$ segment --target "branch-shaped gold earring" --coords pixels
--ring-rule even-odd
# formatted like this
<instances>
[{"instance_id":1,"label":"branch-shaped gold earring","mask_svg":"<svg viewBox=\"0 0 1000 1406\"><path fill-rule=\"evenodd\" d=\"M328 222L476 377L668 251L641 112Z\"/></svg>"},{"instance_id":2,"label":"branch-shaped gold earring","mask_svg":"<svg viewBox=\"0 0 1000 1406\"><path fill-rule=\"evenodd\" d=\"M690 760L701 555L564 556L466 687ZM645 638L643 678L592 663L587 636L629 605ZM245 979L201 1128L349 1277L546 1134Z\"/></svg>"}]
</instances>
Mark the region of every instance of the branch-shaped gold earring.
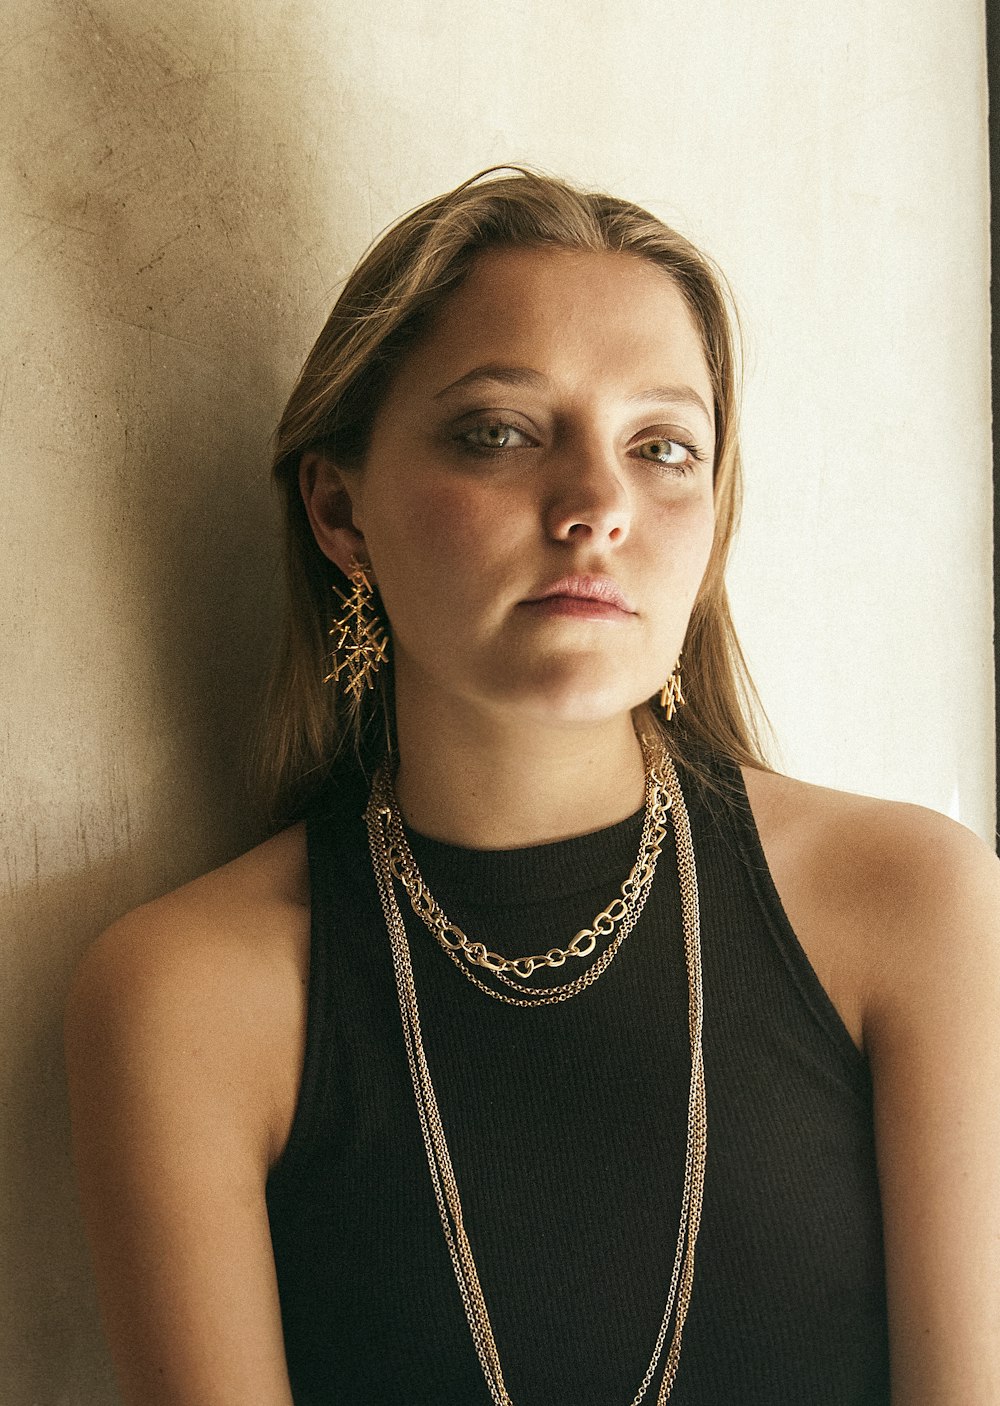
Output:
<instances>
[{"instance_id":1,"label":"branch-shaped gold earring","mask_svg":"<svg viewBox=\"0 0 1000 1406\"><path fill-rule=\"evenodd\" d=\"M663 686L660 693L660 705L664 708L666 720L671 721L678 706L683 705L686 701L682 692L680 662L681 654L679 653L677 663L671 675Z\"/></svg>"},{"instance_id":2,"label":"branch-shaped gold earring","mask_svg":"<svg viewBox=\"0 0 1000 1406\"><path fill-rule=\"evenodd\" d=\"M330 668L323 681L340 684L358 703L365 689L373 689L376 672L387 656L388 641L381 619L374 608L374 589L366 565L354 559L349 575L352 591L345 593L334 587L345 608L341 615L335 619L329 631L333 643Z\"/></svg>"}]
</instances>

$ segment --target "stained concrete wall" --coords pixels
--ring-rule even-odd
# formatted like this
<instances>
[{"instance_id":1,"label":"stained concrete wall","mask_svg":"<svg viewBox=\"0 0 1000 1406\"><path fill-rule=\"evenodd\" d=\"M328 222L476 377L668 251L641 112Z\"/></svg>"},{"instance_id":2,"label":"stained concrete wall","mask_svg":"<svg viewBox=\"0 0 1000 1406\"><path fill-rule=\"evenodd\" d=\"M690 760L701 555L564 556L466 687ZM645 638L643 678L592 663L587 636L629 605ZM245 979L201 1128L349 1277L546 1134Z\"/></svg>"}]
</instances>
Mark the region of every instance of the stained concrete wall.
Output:
<instances>
[{"instance_id":1,"label":"stained concrete wall","mask_svg":"<svg viewBox=\"0 0 1000 1406\"><path fill-rule=\"evenodd\" d=\"M793 773L846 788L911 799L951 812L988 838L993 832L985 106L981 0L844 1L538 0L502 7L479 0L390 0L367 8L329 0L90 0L4 0L0 66L0 442L2 599L0 777L5 873L0 931L2 1177L0 1367L6 1406L105 1406L114 1401L71 1187L58 1022L69 972L81 947L117 913L242 849L256 838L239 801L240 750L274 632L278 592L273 504L266 486L267 441L294 374L346 272L373 234L401 211L492 162L525 160L641 201L703 243L731 274L750 337L746 435L749 494L732 591L747 650Z\"/></svg>"}]
</instances>

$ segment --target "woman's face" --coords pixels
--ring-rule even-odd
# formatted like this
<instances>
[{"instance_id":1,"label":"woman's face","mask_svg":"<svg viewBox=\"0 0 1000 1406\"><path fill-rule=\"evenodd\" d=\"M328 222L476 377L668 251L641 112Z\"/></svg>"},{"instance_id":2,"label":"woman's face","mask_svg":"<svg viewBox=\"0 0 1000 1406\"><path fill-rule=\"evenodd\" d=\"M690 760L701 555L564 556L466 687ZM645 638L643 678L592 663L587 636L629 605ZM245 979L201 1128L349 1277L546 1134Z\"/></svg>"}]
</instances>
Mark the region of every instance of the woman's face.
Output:
<instances>
[{"instance_id":1,"label":"woman's face","mask_svg":"<svg viewBox=\"0 0 1000 1406\"><path fill-rule=\"evenodd\" d=\"M699 335L684 299L667 273L630 254L512 250L483 253L397 372L376 418L364 469L349 481L354 524L362 533L392 628L398 708L410 697L530 720L571 725L604 721L630 710L657 691L675 664L713 541L713 393ZM588 587L567 577L614 583L623 598L618 608L557 596L537 601L553 584L562 592Z\"/></svg>"}]
</instances>

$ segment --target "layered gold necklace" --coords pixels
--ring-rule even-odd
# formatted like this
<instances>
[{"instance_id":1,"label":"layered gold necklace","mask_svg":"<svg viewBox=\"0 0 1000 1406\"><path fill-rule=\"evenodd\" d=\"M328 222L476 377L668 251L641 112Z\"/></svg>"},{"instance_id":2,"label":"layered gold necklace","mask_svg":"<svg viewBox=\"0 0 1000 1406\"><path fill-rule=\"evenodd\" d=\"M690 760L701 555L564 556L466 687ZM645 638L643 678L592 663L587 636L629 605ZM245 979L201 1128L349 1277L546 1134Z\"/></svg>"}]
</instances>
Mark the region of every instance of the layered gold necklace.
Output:
<instances>
[{"instance_id":1,"label":"layered gold necklace","mask_svg":"<svg viewBox=\"0 0 1000 1406\"><path fill-rule=\"evenodd\" d=\"M701 1214L707 1146L707 1114L702 1048L703 1007L698 887L690 825L674 763L661 745L641 736L646 775L645 819L638 859L622 887L621 894L563 948L552 948L538 956L505 958L474 941L448 919L425 885L407 844L387 758L377 770L365 814L373 866L389 934L409 1068L440 1219L476 1351L493 1401L499 1406L512 1406L466 1229L462 1206L422 1039L418 1005L405 927L395 896L393 878L400 880L416 913L471 982L494 998L518 1006L544 1005L569 999L588 988L606 969L637 922L651 887L670 811L676 848L689 997L688 1017L691 1060L684 1181L677 1245L665 1308L650 1363L630 1406L639 1406L657 1372L672 1317L675 1325L656 1402L661 1406L669 1399L679 1364L681 1341L692 1290L695 1246ZM617 926L620 930L598 960L581 976L561 987L527 988L523 985L536 969L561 966L566 960L591 955L599 937L611 936ZM491 988L469 969L475 965L526 994L514 998Z\"/></svg>"}]
</instances>

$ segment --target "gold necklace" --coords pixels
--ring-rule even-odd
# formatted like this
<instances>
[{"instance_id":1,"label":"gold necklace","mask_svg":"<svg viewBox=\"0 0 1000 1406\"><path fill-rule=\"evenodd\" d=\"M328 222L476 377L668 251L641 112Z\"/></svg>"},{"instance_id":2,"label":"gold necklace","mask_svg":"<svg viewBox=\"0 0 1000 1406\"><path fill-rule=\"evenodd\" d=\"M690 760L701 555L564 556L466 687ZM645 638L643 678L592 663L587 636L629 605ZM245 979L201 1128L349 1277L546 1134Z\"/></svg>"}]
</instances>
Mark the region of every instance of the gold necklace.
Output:
<instances>
[{"instance_id":1,"label":"gold necklace","mask_svg":"<svg viewBox=\"0 0 1000 1406\"><path fill-rule=\"evenodd\" d=\"M604 972L638 921L650 890L666 832L667 814L671 802L656 751L642 736L645 774L645 817L638 857L617 898L597 915L590 927L579 930L565 948L550 948L547 953L511 959L491 951L482 942L472 942L458 925L450 921L425 884L407 841L387 757L373 778L372 801L382 812L390 871L402 883L415 913L470 982L495 999L519 1006L544 1005L565 1001L591 985ZM601 956L584 974L569 983L545 988L527 988L524 983L538 967L561 967L568 958L585 958L592 954L599 938L610 936L620 922L622 930ZM507 996L478 979L463 962L462 958L491 972L497 980L525 994L520 999Z\"/></svg>"},{"instance_id":2,"label":"gold necklace","mask_svg":"<svg viewBox=\"0 0 1000 1406\"><path fill-rule=\"evenodd\" d=\"M395 896L386 830L392 808L375 798L374 789L365 813L375 876L388 928L408 1060L425 1148L443 1230L475 1348L495 1406L513 1406L505 1385L498 1351L468 1238L458 1189L422 1040L417 999L405 928ZM707 1150L707 1111L702 1050L703 1008L698 887L690 825L680 785L671 759L664 751L661 764L669 798L677 855L689 995L689 1031L691 1060L684 1183L677 1245L666 1305L650 1363L630 1406L639 1406L656 1373L677 1299L674 1328L656 1404L664 1406L670 1395L679 1364L682 1334L692 1290L695 1246L700 1221Z\"/></svg>"}]
</instances>

